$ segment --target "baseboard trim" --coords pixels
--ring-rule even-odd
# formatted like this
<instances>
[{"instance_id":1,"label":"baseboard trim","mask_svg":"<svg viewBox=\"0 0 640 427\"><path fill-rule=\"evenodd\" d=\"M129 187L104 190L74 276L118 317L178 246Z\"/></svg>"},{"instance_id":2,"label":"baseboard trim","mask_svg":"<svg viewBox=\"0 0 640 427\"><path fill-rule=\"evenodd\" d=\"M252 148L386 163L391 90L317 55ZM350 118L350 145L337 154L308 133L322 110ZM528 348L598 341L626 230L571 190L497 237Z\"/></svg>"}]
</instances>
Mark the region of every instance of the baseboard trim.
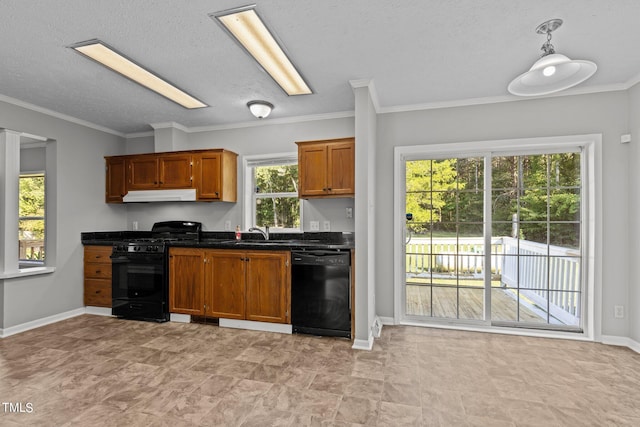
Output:
<instances>
[{"instance_id":1,"label":"baseboard trim","mask_svg":"<svg viewBox=\"0 0 640 427\"><path fill-rule=\"evenodd\" d=\"M601 341L603 344L610 345L627 347L637 353L640 353L640 343L630 338L626 337L615 336L605 335L601 335Z\"/></svg>"},{"instance_id":2,"label":"baseboard trim","mask_svg":"<svg viewBox=\"0 0 640 427\"><path fill-rule=\"evenodd\" d=\"M105 316L112 316L112 309L107 307L86 306L85 309L85 313L87 314Z\"/></svg>"},{"instance_id":3,"label":"baseboard trim","mask_svg":"<svg viewBox=\"0 0 640 427\"><path fill-rule=\"evenodd\" d=\"M245 329L258 331L282 333L287 334L292 334L292 325L288 324L282 324L266 322L262 322L242 320L219 318L219 326L224 327L240 329Z\"/></svg>"},{"instance_id":4,"label":"baseboard trim","mask_svg":"<svg viewBox=\"0 0 640 427\"><path fill-rule=\"evenodd\" d=\"M372 334L370 332L368 339L369 340L355 339L352 346L352 349L356 350L360 350L371 351L373 347L374 342L374 338Z\"/></svg>"},{"instance_id":5,"label":"baseboard trim","mask_svg":"<svg viewBox=\"0 0 640 427\"><path fill-rule=\"evenodd\" d=\"M86 311L84 307L80 308L57 314L43 318L23 323L18 325L3 329L0 329L0 338L4 338L33 329L44 326L64 320L84 314Z\"/></svg>"},{"instance_id":6,"label":"baseboard trim","mask_svg":"<svg viewBox=\"0 0 640 427\"><path fill-rule=\"evenodd\" d=\"M383 325L395 325L395 319L392 317L390 317L378 316Z\"/></svg>"},{"instance_id":7,"label":"baseboard trim","mask_svg":"<svg viewBox=\"0 0 640 427\"><path fill-rule=\"evenodd\" d=\"M170 321L172 322L185 323L190 323L191 321L191 316L189 315L174 313L170 313Z\"/></svg>"}]
</instances>

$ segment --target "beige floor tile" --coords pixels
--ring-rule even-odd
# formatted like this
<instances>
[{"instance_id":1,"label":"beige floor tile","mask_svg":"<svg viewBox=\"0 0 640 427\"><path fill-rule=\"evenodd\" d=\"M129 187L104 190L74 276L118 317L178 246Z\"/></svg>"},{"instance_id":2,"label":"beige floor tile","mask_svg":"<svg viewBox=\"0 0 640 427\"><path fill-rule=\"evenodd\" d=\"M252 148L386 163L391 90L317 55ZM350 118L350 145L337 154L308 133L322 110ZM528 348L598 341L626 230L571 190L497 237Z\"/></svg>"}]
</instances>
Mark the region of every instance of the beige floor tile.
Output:
<instances>
[{"instance_id":1,"label":"beige floor tile","mask_svg":"<svg viewBox=\"0 0 640 427\"><path fill-rule=\"evenodd\" d=\"M0 412L0 425L137 426L243 426L265 425L288 426L394 426L411 425L434 426L640 426L640 406L637 402L640 389L640 356L629 349L584 342L400 326L386 326L371 352L353 350L349 340L220 328L216 325L138 322L98 316L83 315L0 340L0 395L3 401L32 402L35 412L28 414Z\"/></svg>"}]
</instances>

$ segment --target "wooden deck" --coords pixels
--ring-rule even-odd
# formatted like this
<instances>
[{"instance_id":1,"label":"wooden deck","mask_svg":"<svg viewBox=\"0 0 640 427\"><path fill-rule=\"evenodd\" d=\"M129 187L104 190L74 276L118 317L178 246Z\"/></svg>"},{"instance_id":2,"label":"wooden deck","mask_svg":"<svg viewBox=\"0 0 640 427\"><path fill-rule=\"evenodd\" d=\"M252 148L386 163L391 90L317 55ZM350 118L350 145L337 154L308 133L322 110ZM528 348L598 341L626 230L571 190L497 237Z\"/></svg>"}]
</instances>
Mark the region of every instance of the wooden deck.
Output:
<instances>
[{"instance_id":1,"label":"wooden deck","mask_svg":"<svg viewBox=\"0 0 640 427\"><path fill-rule=\"evenodd\" d=\"M406 314L440 318L452 318L482 320L483 316L483 307L484 293L483 289L477 289L460 287L458 296L456 287L433 287L426 285L416 285L406 284L407 301ZM494 287L492 291L492 321L515 321L531 323L546 323L546 316L544 312L537 313L522 304L518 307L516 300L503 289Z\"/></svg>"}]
</instances>

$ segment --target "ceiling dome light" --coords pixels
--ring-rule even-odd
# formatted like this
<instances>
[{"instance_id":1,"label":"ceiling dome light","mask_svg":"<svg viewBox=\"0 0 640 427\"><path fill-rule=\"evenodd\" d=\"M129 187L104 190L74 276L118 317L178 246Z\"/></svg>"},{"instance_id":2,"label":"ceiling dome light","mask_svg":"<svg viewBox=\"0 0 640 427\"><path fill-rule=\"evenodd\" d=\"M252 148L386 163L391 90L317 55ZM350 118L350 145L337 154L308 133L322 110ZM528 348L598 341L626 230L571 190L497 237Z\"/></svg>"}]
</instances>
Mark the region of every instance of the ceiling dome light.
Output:
<instances>
[{"instance_id":1,"label":"ceiling dome light","mask_svg":"<svg viewBox=\"0 0 640 427\"><path fill-rule=\"evenodd\" d=\"M552 19L537 27L536 32L540 34L547 34L547 41L541 48L544 52L542 57L534 63L530 70L516 77L508 86L508 91L514 95L523 96L534 96L550 94L564 90L582 83L593 75L597 69L596 64L590 61L580 60L571 60L567 56L555 53L555 49L551 43L551 32L558 28L563 22L559 19Z\"/></svg>"},{"instance_id":2,"label":"ceiling dome light","mask_svg":"<svg viewBox=\"0 0 640 427\"><path fill-rule=\"evenodd\" d=\"M251 101L247 103L247 105L253 115L257 118L262 119L268 117L274 107L271 103L264 101Z\"/></svg>"}]
</instances>

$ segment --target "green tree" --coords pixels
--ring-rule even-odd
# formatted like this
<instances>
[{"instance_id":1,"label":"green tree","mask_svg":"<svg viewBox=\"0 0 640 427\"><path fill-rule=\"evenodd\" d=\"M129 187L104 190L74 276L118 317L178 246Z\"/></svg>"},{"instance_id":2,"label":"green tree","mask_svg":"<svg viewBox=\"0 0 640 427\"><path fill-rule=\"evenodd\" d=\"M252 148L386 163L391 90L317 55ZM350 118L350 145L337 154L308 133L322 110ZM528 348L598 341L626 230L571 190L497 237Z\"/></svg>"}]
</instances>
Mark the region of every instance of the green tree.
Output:
<instances>
[{"instance_id":1,"label":"green tree","mask_svg":"<svg viewBox=\"0 0 640 427\"><path fill-rule=\"evenodd\" d=\"M406 212L413 214L413 222L410 226L415 233L423 233L432 229L433 223L441 221L448 213L442 211L448 206L447 199L451 197L451 193L458 188L456 165L456 159L445 159L443 160L419 160L406 162Z\"/></svg>"},{"instance_id":2,"label":"green tree","mask_svg":"<svg viewBox=\"0 0 640 427\"><path fill-rule=\"evenodd\" d=\"M44 217L45 213L45 180L43 175L32 175L28 176L22 176L19 181L19 217ZM32 239L44 239L44 220L40 219L25 219L20 221L19 228L21 235L30 234Z\"/></svg>"},{"instance_id":3,"label":"green tree","mask_svg":"<svg viewBox=\"0 0 640 427\"><path fill-rule=\"evenodd\" d=\"M279 165L277 166L259 166L254 168L254 181L256 186L255 190L257 195L256 202L256 225L284 228L300 228L300 202L297 196L298 186L298 165ZM282 193L290 193L289 195Z\"/></svg>"}]
</instances>

